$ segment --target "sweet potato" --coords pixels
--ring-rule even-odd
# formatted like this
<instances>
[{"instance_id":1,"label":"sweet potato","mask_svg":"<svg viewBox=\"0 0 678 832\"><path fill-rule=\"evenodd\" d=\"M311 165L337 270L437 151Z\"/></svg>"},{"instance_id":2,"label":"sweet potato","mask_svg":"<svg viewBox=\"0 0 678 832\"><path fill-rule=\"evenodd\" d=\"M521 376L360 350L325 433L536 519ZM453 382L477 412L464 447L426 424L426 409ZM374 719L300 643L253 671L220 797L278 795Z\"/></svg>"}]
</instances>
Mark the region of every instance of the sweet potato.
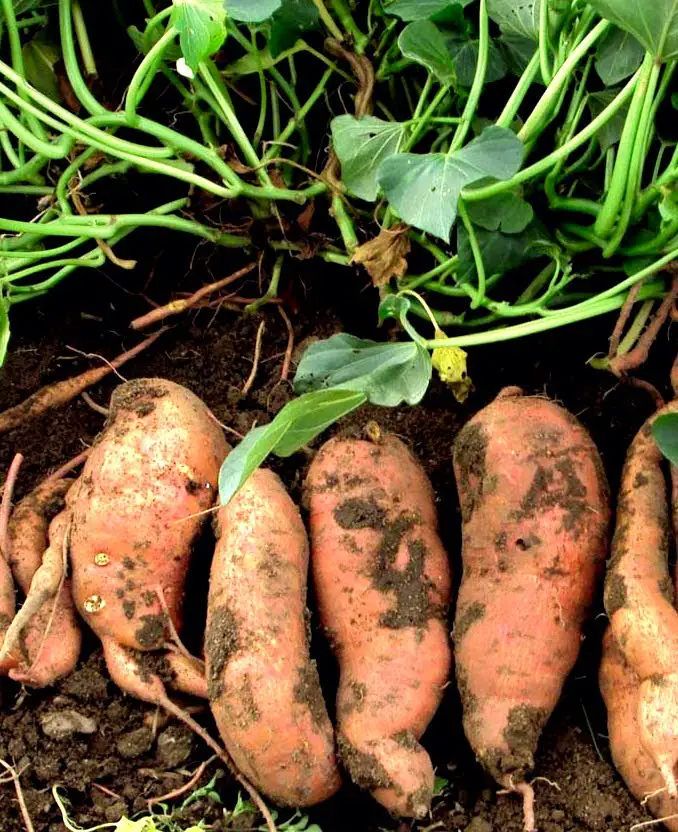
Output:
<instances>
[{"instance_id":1,"label":"sweet potato","mask_svg":"<svg viewBox=\"0 0 678 832\"><path fill-rule=\"evenodd\" d=\"M168 646L173 630L180 629L184 583L193 544L204 520L204 512L214 504L219 467L228 450L218 424L205 405L186 388L161 379L143 379L122 384L112 395L109 419L90 454L80 477L67 494L65 510L51 523L50 544L34 577L24 606L12 626L25 610L42 606L43 599L53 597L64 578L66 550L71 562L73 598L78 611L100 638L111 677L122 688L140 698L167 707L164 686L156 673L140 666L140 654ZM175 688L207 697L203 665L178 650L166 653Z\"/></svg>"},{"instance_id":2,"label":"sweet potato","mask_svg":"<svg viewBox=\"0 0 678 832\"><path fill-rule=\"evenodd\" d=\"M305 497L310 512L311 558L320 616L340 666L340 682L337 699L338 745L341 761L355 783L371 791L375 799L395 815L421 817L429 810L435 778L430 758L418 741L438 708L449 673L451 658L446 617L450 596L450 573L448 559L437 533L437 516L432 488L422 468L404 444L392 435L375 442L345 439L331 439L316 455L307 476Z\"/></svg>"},{"instance_id":3,"label":"sweet potato","mask_svg":"<svg viewBox=\"0 0 678 832\"><path fill-rule=\"evenodd\" d=\"M70 580L66 579L55 595L46 599L25 629L10 677L30 686L43 687L70 673L75 667L80 653L81 635L71 595ZM52 545L63 547L64 526L63 518L50 527L50 520L64 508L64 498L73 481L63 479L46 481L20 502L12 515L9 526L9 544L10 564L14 578L24 594L28 595L33 577L41 565L44 553L48 546L48 531Z\"/></svg>"},{"instance_id":4,"label":"sweet potato","mask_svg":"<svg viewBox=\"0 0 678 832\"><path fill-rule=\"evenodd\" d=\"M165 607L177 631L181 628L184 585L193 543L205 518L200 514L212 506L215 499L219 468L228 450L220 428L204 404L186 388L162 379L143 379L122 384L112 395L109 420L86 463L78 481L66 497L70 515L70 555L73 572L73 594L77 609L101 640L112 675L111 663L118 660L119 650L152 651L166 646L170 637ZM174 683L194 693L204 692L204 683L184 656L171 652L167 658L177 675ZM114 675L121 681L120 669Z\"/></svg>"},{"instance_id":5,"label":"sweet potato","mask_svg":"<svg viewBox=\"0 0 678 832\"><path fill-rule=\"evenodd\" d=\"M608 711L608 733L613 762L633 795L640 801L647 801L648 808L656 818L663 818L665 827L672 832L678 832L678 799L669 796L665 787L662 776L653 760L643 747L638 709L640 689L640 679L627 662L612 633L612 629L608 628L603 641L603 654L600 669L600 687Z\"/></svg>"},{"instance_id":6,"label":"sweet potato","mask_svg":"<svg viewBox=\"0 0 678 832\"><path fill-rule=\"evenodd\" d=\"M0 555L0 648L2 647L6 633L15 614L15 593L13 579L9 566L2 555ZM0 675L4 674L14 666L15 662L11 657L7 657L0 665Z\"/></svg>"},{"instance_id":7,"label":"sweet potato","mask_svg":"<svg viewBox=\"0 0 678 832\"><path fill-rule=\"evenodd\" d=\"M278 477L268 469L257 470L230 503L219 511L215 525L217 543L211 572L206 640L206 665L211 707L225 745L241 772L279 805L306 806L324 801L339 789L340 780L335 759L333 729L325 708L315 663L310 660L307 629L306 602L309 553L307 535L298 511Z\"/></svg>"},{"instance_id":8,"label":"sweet potato","mask_svg":"<svg viewBox=\"0 0 678 832\"><path fill-rule=\"evenodd\" d=\"M633 440L627 455L621 483L611 561L607 570L604 601L614 637L626 661L639 680L638 705L638 725L642 746L660 771L670 797L678 797L675 769L678 762L678 613L674 606L674 590L668 565L671 531L667 483L663 470L663 457L652 436L652 421L663 413L678 412L678 398L649 419Z\"/></svg>"},{"instance_id":9,"label":"sweet potato","mask_svg":"<svg viewBox=\"0 0 678 832\"><path fill-rule=\"evenodd\" d=\"M461 507L463 572L453 633L457 680L462 699L464 731L479 761L501 786L524 794L526 828L532 828L531 791L525 779L534 764L534 754L543 728L559 698L563 684L578 655L584 619L605 561L610 511L608 489L599 455L588 433L571 414L547 399L525 396L511 387L465 425L454 445L454 467Z\"/></svg>"}]
</instances>

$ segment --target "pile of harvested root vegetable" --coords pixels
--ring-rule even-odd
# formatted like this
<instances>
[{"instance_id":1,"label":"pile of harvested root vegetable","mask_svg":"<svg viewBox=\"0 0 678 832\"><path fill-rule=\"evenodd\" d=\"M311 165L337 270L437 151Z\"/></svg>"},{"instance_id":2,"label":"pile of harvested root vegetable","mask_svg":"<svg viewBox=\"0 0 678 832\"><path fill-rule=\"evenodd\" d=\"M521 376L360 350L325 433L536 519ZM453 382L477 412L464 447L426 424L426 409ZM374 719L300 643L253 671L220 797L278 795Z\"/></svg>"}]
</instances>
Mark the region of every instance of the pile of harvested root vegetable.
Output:
<instances>
[{"instance_id":1,"label":"pile of harvested root vegetable","mask_svg":"<svg viewBox=\"0 0 678 832\"><path fill-rule=\"evenodd\" d=\"M305 808L336 794L345 775L398 818L425 818L434 793L434 767L420 739L440 704L453 667L463 706L464 731L478 759L503 790L522 798L526 830L536 829L531 777L538 740L578 655L584 621L605 569L612 509L605 474L596 446L578 420L555 402L507 387L463 428L455 442L453 463L462 514L462 573L451 640L447 623L453 583L448 556L439 537L434 493L419 462L401 440L368 422L364 439L333 437L315 455L306 474L303 505L309 528L277 475L258 468L226 505L217 505L219 470L230 450L218 421L192 392L168 380L144 379L123 383L112 395L106 426L90 450L46 479L11 511L12 492L22 461L18 455L6 477L0 516L0 672L29 686L44 687L75 669L81 646L80 618L99 636L111 679L126 693L165 709L200 735L250 795L272 832L276 822L266 803ZM659 416L678 411L678 399L662 408L640 431L629 449L604 592L610 622L601 670L614 762L631 790L672 830L678 830L678 643L678 619L668 561L671 521L665 474L651 426ZM194 543L210 519L215 530L203 658L190 655L181 642L184 585ZM309 566L321 621L340 668L335 725L330 720L309 643L306 603ZM169 689L209 700L224 748L170 697ZM678 532L678 471L673 467L673 522ZM24 594L23 604L16 610L15 586ZM678 360L671 380L678 389Z\"/></svg>"}]
</instances>

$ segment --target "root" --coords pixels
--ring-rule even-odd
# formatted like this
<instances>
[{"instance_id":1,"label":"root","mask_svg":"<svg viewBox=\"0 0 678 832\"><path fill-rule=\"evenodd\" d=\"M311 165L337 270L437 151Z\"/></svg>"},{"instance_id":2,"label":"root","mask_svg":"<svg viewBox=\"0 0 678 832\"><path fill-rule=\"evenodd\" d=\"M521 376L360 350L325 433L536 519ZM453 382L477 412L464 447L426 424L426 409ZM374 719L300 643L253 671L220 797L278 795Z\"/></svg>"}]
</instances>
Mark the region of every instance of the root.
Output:
<instances>
[{"instance_id":1,"label":"root","mask_svg":"<svg viewBox=\"0 0 678 832\"><path fill-rule=\"evenodd\" d=\"M655 825L664 823L664 822L678 818L678 813L634 824L629 828L629 832L634 832L639 829L648 828Z\"/></svg>"},{"instance_id":2,"label":"root","mask_svg":"<svg viewBox=\"0 0 678 832\"><path fill-rule=\"evenodd\" d=\"M21 403L0 413L0 435L44 414L50 410L63 406L71 401L88 388L98 383L117 369L149 347L167 329L163 328L149 337L132 349L122 354L104 366L91 369L75 377L42 388Z\"/></svg>"},{"instance_id":3,"label":"root","mask_svg":"<svg viewBox=\"0 0 678 832\"><path fill-rule=\"evenodd\" d=\"M154 590L159 600L162 609L167 621L167 627L169 630L172 641L172 645L178 653L191 662L198 662L199 660L190 653L184 645L180 638L173 621L165 598L163 589L159 584Z\"/></svg>"},{"instance_id":4,"label":"root","mask_svg":"<svg viewBox=\"0 0 678 832\"><path fill-rule=\"evenodd\" d=\"M85 402L92 410L106 418L108 417L110 412L109 409L101 405L97 404L87 392L84 392L80 395Z\"/></svg>"},{"instance_id":5,"label":"root","mask_svg":"<svg viewBox=\"0 0 678 832\"><path fill-rule=\"evenodd\" d=\"M280 379L283 382L287 381L289 376L294 348L294 330L290 319L282 306L278 306L278 310L286 325L288 334L288 341L285 353Z\"/></svg>"},{"instance_id":6,"label":"root","mask_svg":"<svg viewBox=\"0 0 678 832\"><path fill-rule=\"evenodd\" d=\"M644 281L641 281L633 286L630 290L625 300L609 342L608 361L612 361L616 357L623 334L631 315L633 307L635 303L641 287Z\"/></svg>"},{"instance_id":7,"label":"root","mask_svg":"<svg viewBox=\"0 0 678 832\"><path fill-rule=\"evenodd\" d=\"M513 790L522 796L523 802L524 828L525 832L532 832L536 829L534 809L534 791L532 786L527 783L522 783L513 786Z\"/></svg>"},{"instance_id":8,"label":"root","mask_svg":"<svg viewBox=\"0 0 678 832\"><path fill-rule=\"evenodd\" d=\"M14 458L10 466L3 489L2 496L2 501L0 505L0 549L2 556L9 565L10 562L10 547L8 527L12 504L12 498L14 489L20 468L24 458L22 454L17 453Z\"/></svg>"},{"instance_id":9,"label":"root","mask_svg":"<svg viewBox=\"0 0 678 832\"><path fill-rule=\"evenodd\" d=\"M70 525L65 534L62 549L58 554L58 560L51 547L47 549L42 564L34 575L29 592L23 605L15 616L6 632L4 642L0 651L0 664L6 661L12 651L17 647L20 642L22 632L45 603L56 596L55 605L58 599L58 593L63 581L64 571L63 566L64 550L67 551L70 532Z\"/></svg>"},{"instance_id":10,"label":"root","mask_svg":"<svg viewBox=\"0 0 678 832\"><path fill-rule=\"evenodd\" d=\"M265 323L263 320L259 326L257 333L255 344L255 349L254 353L252 370L243 388L242 393L244 397L249 394L256 378L260 361L263 335L265 330Z\"/></svg>"},{"instance_id":11,"label":"root","mask_svg":"<svg viewBox=\"0 0 678 832\"><path fill-rule=\"evenodd\" d=\"M0 763L5 769L13 780L17 796L17 799L26 831L27 832L35 832L33 824L27 808L22 788L20 782L19 775L14 768L5 761L0 758Z\"/></svg>"},{"instance_id":12,"label":"root","mask_svg":"<svg viewBox=\"0 0 678 832\"><path fill-rule=\"evenodd\" d=\"M248 274L257 267L257 263L251 263L227 277L203 287L186 299L176 300L155 309L132 321L130 327L137 331L145 328L157 322L164 321L166 318L180 314L196 306L205 297L227 286Z\"/></svg>"},{"instance_id":13,"label":"root","mask_svg":"<svg viewBox=\"0 0 678 832\"><path fill-rule=\"evenodd\" d=\"M269 832L278 832L275 823L270 811L254 786L240 773L232 759L225 750L221 748L205 729L204 729L182 709L176 705L166 695L158 701L167 711L181 721L203 740L203 741L225 765L234 778L244 788L263 817L268 828Z\"/></svg>"},{"instance_id":14,"label":"root","mask_svg":"<svg viewBox=\"0 0 678 832\"><path fill-rule=\"evenodd\" d=\"M671 313L678 297L678 275L675 275L670 289L645 331L638 340L635 347L623 355L617 355L609 361L609 368L617 377L636 369L646 362L651 348L658 335L661 328Z\"/></svg>"},{"instance_id":15,"label":"root","mask_svg":"<svg viewBox=\"0 0 678 832\"><path fill-rule=\"evenodd\" d=\"M213 761L217 759L216 755L200 764L191 778L182 786L173 791L158 797L152 798L147 801L148 808L151 809L153 805L164 802L177 799L187 792L193 789L197 784L207 768Z\"/></svg>"},{"instance_id":16,"label":"root","mask_svg":"<svg viewBox=\"0 0 678 832\"><path fill-rule=\"evenodd\" d=\"M62 479L68 474L85 462L91 453L91 448L87 448L87 449L66 463L46 478L44 482L50 482Z\"/></svg>"}]
</instances>

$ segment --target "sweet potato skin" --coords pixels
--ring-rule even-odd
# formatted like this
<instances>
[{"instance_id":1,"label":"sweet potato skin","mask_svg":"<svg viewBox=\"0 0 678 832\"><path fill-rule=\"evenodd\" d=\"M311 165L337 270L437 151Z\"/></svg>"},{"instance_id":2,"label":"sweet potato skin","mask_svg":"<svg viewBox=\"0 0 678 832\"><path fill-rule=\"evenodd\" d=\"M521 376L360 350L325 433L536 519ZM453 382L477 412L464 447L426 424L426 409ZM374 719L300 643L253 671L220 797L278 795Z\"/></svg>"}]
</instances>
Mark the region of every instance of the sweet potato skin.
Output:
<instances>
[{"instance_id":1,"label":"sweet potato skin","mask_svg":"<svg viewBox=\"0 0 678 832\"><path fill-rule=\"evenodd\" d=\"M22 637L22 655L17 657L10 675L13 679L34 687L44 687L69 674L75 668L80 652L82 637L71 595L71 581L66 578L58 595L46 602L31 621ZM34 576L41 564L48 543L63 547L65 533L64 516L58 521L55 516L63 509L65 496L72 484L71 479L46 480L19 503L11 516L8 531L10 546L10 563L14 580L27 595Z\"/></svg>"},{"instance_id":2,"label":"sweet potato skin","mask_svg":"<svg viewBox=\"0 0 678 832\"><path fill-rule=\"evenodd\" d=\"M608 488L599 455L588 433L568 412L546 399L524 396L512 388L475 416L461 431L454 445L454 466L462 513L463 576L458 598L454 630L456 674L462 699L465 733L481 764L507 789L523 781L533 764L539 736L560 696L561 688L579 653L582 625L605 561L610 510Z\"/></svg>"},{"instance_id":3,"label":"sweet potato skin","mask_svg":"<svg viewBox=\"0 0 678 832\"><path fill-rule=\"evenodd\" d=\"M673 584L668 565L671 530L668 485L663 471L664 460L652 436L652 422L663 413L678 412L678 400L675 400L645 422L630 446L622 475L612 555L606 576L604 600L614 638L626 661L639 680L638 705L639 740L662 774L670 794L677 796L675 769L678 757L678 613L674 606Z\"/></svg>"},{"instance_id":4,"label":"sweet potato skin","mask_svg":"<svg viewBox=\"0 0 678 832\"><path fill-rule=\"evenodd\" d=\"M15 614L15 593L13 580L9 565L0 554L0 648L4 641L5 634ZM9 659L0 663L0 675L4 674L15 665L15 660L10 657Z\"/></svg>"},{"instance_id":5,"label":"sweet potato skin","mask_svg":"<svg viewBox=\"0 0 678 832\"><path fill-rule=\"evenodd\" d=\"M238 768L265 794L279 804L293 807L314 805L332 796L340 786L334 746L334 732L326 710L315 663L310 660L306 604L309 552L307 535L299 513L279 478L268 469L257 470L227 506L220 508L216 523L217 543L211 571L206 642L206 665L212 711L223 739Z\"/></svg>"},{"instance_id":6,"label":"sweet potato skin","mask_svg":"<svg viewBox=\"0 0 678 832\"><path fill-rule=\"evenodd\" d=\"M450 597L450 571L447 555L437 534L437 518L433 490L422 468L404 444L394 436L386 436L378 443L347 439L331 439L316 455L307 477L305 499L309 509L313 573L320 616L341 668L337 702L340 759L356 784L371 790L374 797L392 813L402 816L423 816L430 805L434 779L431 761L418 741L437 709L449 674L451 658L446 615Z\"/></svg>"},{"instance_id":7,"label":"sweet potato skin","mask_svg":"<svg viewBox=\"0 0 678 832\"><path fill-rule=\"evenodd\" d=\"M220 466L228 450L220 428L204 404L187 389L163 379L142 379L122 384L112 395L109 419L85 465L82 474L66 498L70 520L70 556L73 573L73 595L78 610L102 641L111 640L124 648L146 651L162 647L167 640L166 621L158 593L162 592L172 621L180 629L184 582L194 540L205 518L197 515L213 505Z\"/></svg>"},{"instance_id":8,"label":"sweet potato skin","mask_svg":"<svg viewBox=\"0 0 678 832\"><path fill-rule=\"evenodd\" d=\"M608 627L603 642L603 652L599 677L601 692L607 708L608 718L608 733L613 762L629 789L639 802L653 795L646 801L653 815L658 818L678 815L678 799L668 797L662 776L652 758L643 748L638 712L640 679L627 662L614 637L612 629ZM678 832L678 817L664 821L665 828L672 832Z\"/></svg>"}]
</instances>

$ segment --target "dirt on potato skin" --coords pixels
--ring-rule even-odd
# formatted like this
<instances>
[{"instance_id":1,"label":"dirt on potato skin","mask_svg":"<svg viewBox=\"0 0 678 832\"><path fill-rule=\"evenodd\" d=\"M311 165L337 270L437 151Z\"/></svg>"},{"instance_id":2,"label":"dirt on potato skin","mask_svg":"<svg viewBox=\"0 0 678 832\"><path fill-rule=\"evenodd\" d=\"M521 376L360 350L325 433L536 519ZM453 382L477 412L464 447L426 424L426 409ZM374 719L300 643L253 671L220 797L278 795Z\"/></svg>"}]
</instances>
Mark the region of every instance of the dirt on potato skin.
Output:
<instances>
[{"instance_id":1,"label":"dirt on potato skin","mask_svg":"<svg viewBox=\"0 0 678 832\"><path fill-rule=\"evenodd\" d=\"M64 828L50 790L55 783L66 786L72 821L85 828L145 809L147 798L176 789L210 753L193 737L187 757L167 753L178 744L163 734L184 729L162 715L153 734L154 708L124 696L109 682L94 638L89 634L78 671L51 690L22 693L16 684L0 680L0 758L17 765L36 832L61 832ZM460 577L460 513L452 476L452 444L461 426L505 385L518 384L529 393L548 394L572 410L591 432L602 453L613 494L617 490L625 448L653 407L647 395L588 368L584 362L605 344L612 317L527 340L470 350L469 369L477 389L463 406L436 380L421 407L387 410L367 406L338 426L342 433L361 437L369 419L404 438L421 460L433 483L440 511L442 537L452 558L456 586ZM153 235L136 271L123 276L109 265L101 275L77 274L45 299L13 309L11 350L0 384L0 408L16 405L40 386L77 373L97 363L67 348L113 357L142 339L128 329L129 321L149 308L141 293L163 303L176 291L191 291L238 268L242 255L218 252L191 264L193 250L179 255L166 236ZM272 306L261 317L239 318L231 312L202 309L178 318L153 347L121 370L125 378L164 377L186 385L205 400L220 420L241 433L270 419L291 396L290 386L279 379L287 338L285 323ZM627 792L610 763L604 711L597 688L597 665L604 619L591 621L580 660L543 735L536 760L536 774L548 780L537 781L537 819L540 832L619 832L650 817ZM451 685L433 724L422 741L449 786L434 802L432 817L414 827L477 832L520 832L523 812L516 797L496 795L496 787L475 762L463 736L456 685ZM283 292L294 324L296 345L344 329L360 336L380 337L372 325L377 297L359 293L367 281L354 271L291 262ZM45 475L92 443L104 418L80 400L0 438L0 466L6 470L15 451L25 455L16 497L22 497ZM337 797L309 813L324 832L349 829L402 832L412 826L391 820L369 797L347 784ZM96 733L57 740L45 736L40 719L55 710L72 710L97 721ZM193 571L189 577L187 645L195 652L200 647L208 575ZM333 709L337 667L313 617L313 649L329 708ZM203 798L188 809L185 826L204 817L213 830L251 827L252 817L229 821L219 805ZM668 395L668 373L674 350L665 330L642 374ZM299 503L308 458L302 453L272 464ZM0 832L24 832L12 784L0 785ZM261 366L251 393L243 398L241 390L249 374L256 331L261 320L266 319ZM96 402L106 404L119 379L111 377L90 391ZM237 791L226 774L217 783L226 807L234 807ZM196 716L214 735L216 731L205 706ZM241 294L258 295L257 277L252 277ZM213 763L200 780L203 786L218 769ZM99 791L94 783L119 797Z\"/></svg>"}]
</instances>

